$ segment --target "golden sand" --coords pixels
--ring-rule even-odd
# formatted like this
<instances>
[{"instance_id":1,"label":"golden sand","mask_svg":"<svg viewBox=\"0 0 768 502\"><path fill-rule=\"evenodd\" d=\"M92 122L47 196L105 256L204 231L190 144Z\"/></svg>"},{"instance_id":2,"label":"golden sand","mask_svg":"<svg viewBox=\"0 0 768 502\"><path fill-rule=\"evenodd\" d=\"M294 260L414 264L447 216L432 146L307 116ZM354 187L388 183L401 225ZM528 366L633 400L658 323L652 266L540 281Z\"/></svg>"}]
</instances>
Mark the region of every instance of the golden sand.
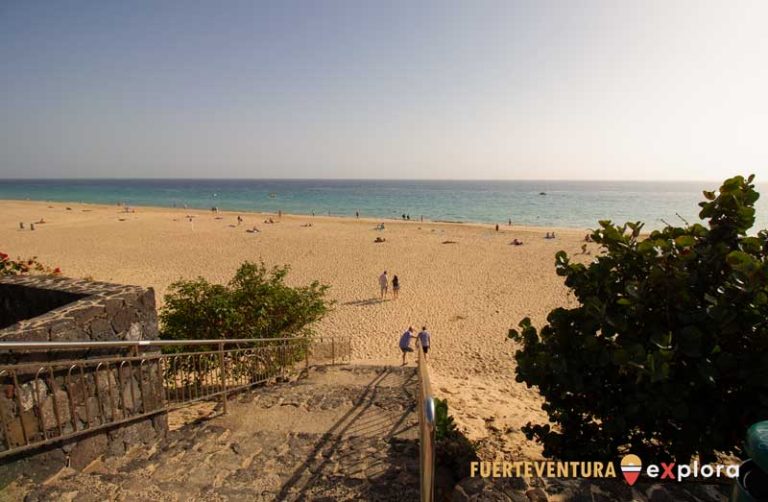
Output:
<instances>
[{"instance_id":1,"label":"golden sand","mask_svg":"<svg viewBox=\"0 0 768 502\"><path fill-rule=\"evenodd\" d=\"M526 315L541 325L550 309L574 303L554 269L554 254L562 249L573 255L580 254L585 230L555 229L557 239L544 239L544 233L553 229L503 226L498 233L490 225L482 225L298 216L247 213L222 213L215 215L209 211L136 207L135 213L123 213L120 207L62 203L0 201L0 251L23 257L34 255L47 264L60 267L66 276L155 287L159 306L170 282L198 276L225 283L243 260L263 260L269 265L289 264L292 268L287 280L292 285L306 284L315 279L331 285L330 295L337 303L333 312L317 326L321 335L351 335L354 340L354 357L361 361L399 365L398 337L410 324L418 330L424 324L432 334L431 365L435 394L446 399L461 429L472 439L485 439L484 456L540 458L540 448L525 439L520 429L527 421L544 421L539 393L514 380L514 343L506 339L507 331ZM378 277L384 269L399 276L402 288L398 300L379 301ZM33 231L19 229L19 222L29 223L44 219ZM514 237L523 241L523 246L509 245ZM386 223L384 232L373 229L380 222ZM386 238L385 243L373 243L378 236ZM243 215L243 224L237 225L237 214ZM271 216L278 224L263 224ZM245 232L255 225L260 233ZM194 215L192 224L185 216Z\"/></svg>"}]
</instances>

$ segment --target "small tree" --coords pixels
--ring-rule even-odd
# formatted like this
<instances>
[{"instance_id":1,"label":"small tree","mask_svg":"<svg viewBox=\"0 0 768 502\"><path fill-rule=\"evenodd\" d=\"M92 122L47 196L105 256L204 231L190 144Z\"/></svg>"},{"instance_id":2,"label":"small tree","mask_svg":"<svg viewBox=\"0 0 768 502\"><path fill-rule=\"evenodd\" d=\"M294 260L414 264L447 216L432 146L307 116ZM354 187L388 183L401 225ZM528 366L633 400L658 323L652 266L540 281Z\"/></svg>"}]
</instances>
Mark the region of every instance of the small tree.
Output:
<instances>
[{"instance_id":1,"label":"small tree","mask_svg":"<svg viewBox=\"0 0 768 502\"><path fill-rule=\"evenodd\" d=\"M520 322L521 331L511 330L509 337L523 345L516 353L517 380L538 388L547 402L542 406L555 426L528 423L523 432L543 443L545 455L566 458L614 458L617 453L628 450L657 459L673 458L682 463L699 454L703 462L711 460L716 452L736 452L748 424L768 417L768 231L746 236L755 219L754 205L760 195L754 190L753 179L739 176L724 181L718 193L705 192L699 217L708 221L708 228L698 223L681 227L668 226L641 238L641 222L617 226L605 220L591 236L603 252L589 265L572 263L564 251L556 254L556 270L581 304L574 309L558 308L549 313L546 324L539 333L527 317Z\"/></svg>"},{"instance_id":2,"label":"small tree","mask_svg":"<svg viewBox=\"0 0 768 502\"><path fill-rule=\"evenodd\" d=\"M228 285L211 284L203 278L174 282L165 298L165 305L161 312L162 328L161 336L165 339L223 339L274 338L286 336L309 336L312 332L312 324L320 319L328 312L330 305L325 297L329 286L314 281L309 286L293 288L284 284L284 279L289 270L287 266L267 269L263 262L259 264L244 262Z\"/></svg>"}]
</instances>

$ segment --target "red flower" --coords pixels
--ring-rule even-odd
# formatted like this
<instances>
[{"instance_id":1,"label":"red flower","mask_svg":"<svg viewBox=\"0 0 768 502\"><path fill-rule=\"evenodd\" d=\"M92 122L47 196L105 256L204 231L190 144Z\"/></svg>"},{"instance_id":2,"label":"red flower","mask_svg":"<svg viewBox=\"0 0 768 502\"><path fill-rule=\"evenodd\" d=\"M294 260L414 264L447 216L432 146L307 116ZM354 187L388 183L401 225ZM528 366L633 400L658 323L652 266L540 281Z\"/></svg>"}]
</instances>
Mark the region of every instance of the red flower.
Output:
<instances>
[{"instance_id":1,"label":"red flower","mask_svg":"<svg viewBox=\"0 0 768 502\"><path fill-rule=\"evenodd\" d=\"M4 261L8 259L8 255L4 253L0 252L0 261Z\"/></svg>"},{"instance_id":2,"label":"red flower","mask_svg":"<svg viewBox=\"0 0 768 502\"><path fill-rule=\"evenodd\" d=\"M61 272L60 268L58 267L56 267L53 272L55 274L60 274Z\"/></svg>"}]
</instances>

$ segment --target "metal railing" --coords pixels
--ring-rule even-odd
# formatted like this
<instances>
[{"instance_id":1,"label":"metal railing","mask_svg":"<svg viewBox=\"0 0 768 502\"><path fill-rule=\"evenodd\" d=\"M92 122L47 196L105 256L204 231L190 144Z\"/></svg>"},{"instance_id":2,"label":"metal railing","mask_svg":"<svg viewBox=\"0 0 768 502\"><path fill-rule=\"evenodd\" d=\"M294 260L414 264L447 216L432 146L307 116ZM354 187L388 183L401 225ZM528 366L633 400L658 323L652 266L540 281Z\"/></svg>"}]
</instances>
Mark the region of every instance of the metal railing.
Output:
<instances>
[{"instance_id":1,"label":"metal railing","mask_svg":"<svg viewBox=\"0 0 768 502\"><path fill-rule=\"evenodd\" d=\"M422 502L432 502L434 498L435 447L435 406L427 364L426 356L418 340L416 344L418 357L419 400L418 405L419 425L420 463L420 498Z\"/></svg>"},{"instance_id":2,"label":"metal railing","mask_svg":"<svg viewBox=\"0 0 768 502\"><path fill-rule=\"evenodd\" d=\"M1 342L0 348L0 458L34 448L173 410L203 400L220 399L225 414L228 395L286 376L295 370L325 361L334 363L351 360L351 338L280 338L279 339L73 342Z\"/></svg>"}]
</instances>

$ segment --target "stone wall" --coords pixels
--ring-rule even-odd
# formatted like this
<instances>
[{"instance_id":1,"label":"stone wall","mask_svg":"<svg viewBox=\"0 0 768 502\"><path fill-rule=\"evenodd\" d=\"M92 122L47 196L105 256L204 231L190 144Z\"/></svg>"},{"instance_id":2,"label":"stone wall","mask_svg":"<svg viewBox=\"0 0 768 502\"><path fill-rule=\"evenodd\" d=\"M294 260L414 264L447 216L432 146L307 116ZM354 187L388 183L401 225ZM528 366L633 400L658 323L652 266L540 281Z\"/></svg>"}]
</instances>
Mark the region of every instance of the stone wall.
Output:
<instances>
[{"instance_id":1,"label":"stone wall","mask_svg":"<svg viewBox=\"0 0 768 502\"><path fill-rule=\"evenodd\" d=\"M128 360L120 367L119 363L99 364L103 358L126 358L132 354L128 349L53 350L44 352L9 351L0 352L0 384L0 410L5 426L0 429L0 452L31 442L37 443L76 433L83 434L0 459L0 488L21 473L56 471L66 465L79 470L101 454L116 455L135 445L152 443L164 436L167 430L162 391L162 376L154 352L141 352L144 365L138 360ZM17 276L0 279L0 327L0 341L125 341L154 340L159 338L154 291L149 288L46 276ZM73 370L71 360L82 362ZM100 428L115 421L124 423Z\"/></svg>"},{"instance_id":2,"label":"stone wall","mask_svg":"<svg viewBox=\"0 0 768 502\"><path fill-rule=\"evenodd\" d=\"M158 338L156 307L154 289L48 276L15 276L0 279L0 319L15 319L14 323L0 330L0 341L50 341L54 342L73 341L150 340Z\"/></svg>"}]
</instances>

